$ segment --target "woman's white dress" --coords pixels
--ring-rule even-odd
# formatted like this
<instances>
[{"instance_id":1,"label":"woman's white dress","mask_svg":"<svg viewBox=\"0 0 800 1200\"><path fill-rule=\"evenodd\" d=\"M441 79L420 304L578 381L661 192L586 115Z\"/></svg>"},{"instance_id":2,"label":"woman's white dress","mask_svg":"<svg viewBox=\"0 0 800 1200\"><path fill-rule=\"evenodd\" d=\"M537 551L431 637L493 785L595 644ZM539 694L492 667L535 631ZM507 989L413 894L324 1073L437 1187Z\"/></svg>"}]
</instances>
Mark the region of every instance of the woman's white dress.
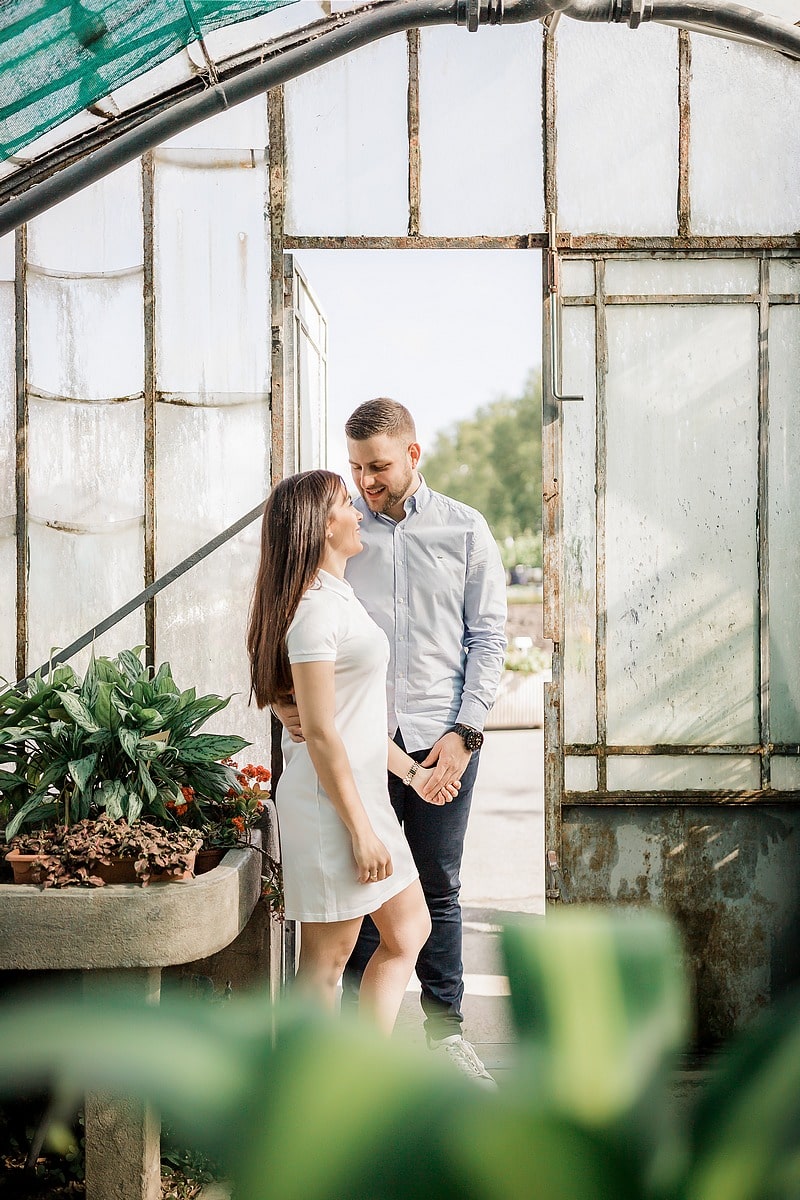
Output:
<instances>
[{"instance_id":1,"label":"woman's white dress","mask_svg":"<svg viewBox=\"0 0 800 1200\"><path fill-rule=\"evenodd\" d=\"M350 762L358 792L374 830L391 854L394 873L385 880L364 884L358 882L350 835L318 779L305 744L292 742L284 730L282 745L285 767L275 792L283 868L286 917L300 921L329 922L354 918L372 912L411 883L418 874L402 830L389 801L387 779L386 669L390 658L387 639L362 606L348 583L320 570L317 583L303 595L286 637L289 662L335 661L335 721Z\"/></svg>"}]
</instances>

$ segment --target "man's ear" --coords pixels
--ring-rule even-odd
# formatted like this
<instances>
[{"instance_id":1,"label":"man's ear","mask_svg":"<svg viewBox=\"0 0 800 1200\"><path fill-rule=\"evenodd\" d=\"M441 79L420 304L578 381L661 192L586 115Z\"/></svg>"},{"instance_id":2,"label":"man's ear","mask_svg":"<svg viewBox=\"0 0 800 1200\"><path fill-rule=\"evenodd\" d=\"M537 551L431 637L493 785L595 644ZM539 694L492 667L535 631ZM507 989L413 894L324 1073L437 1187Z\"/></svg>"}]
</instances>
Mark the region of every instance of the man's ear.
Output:
<instances>
[{"instance_id":1,"label":"man's ear","mask_svg":"<svg viewBox=\"0 0 800 1200\"><path fill-rule=\"evenodd\" d=\"M421 454L421 447L419 443L414 442L409 445L408 451L411 461L412 468L416 469L420 460Z\"/></svg>"}]
</instances>

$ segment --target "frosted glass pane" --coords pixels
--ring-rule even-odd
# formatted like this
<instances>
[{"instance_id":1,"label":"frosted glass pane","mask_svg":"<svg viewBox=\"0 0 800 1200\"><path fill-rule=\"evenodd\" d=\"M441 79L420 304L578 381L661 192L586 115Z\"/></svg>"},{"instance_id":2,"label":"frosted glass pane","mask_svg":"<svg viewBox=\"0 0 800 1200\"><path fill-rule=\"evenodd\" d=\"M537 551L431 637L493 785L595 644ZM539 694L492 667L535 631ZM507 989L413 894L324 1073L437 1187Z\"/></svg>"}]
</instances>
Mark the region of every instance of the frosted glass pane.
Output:
<instances>
[{"instance_id":1,"label":"frosted glass pane","mask_svg":"<svg viewBox=\"0 0 800 1200\"><path fill-rule=\"evenodd\" d=\"M0 520L16 511L15 487L16 455L16 381L15 358L15 316L13 283L0 283Z\"/></svg>"},{"instance_id":2,"label":"frosted glass pane","mask_svg":"<svg viewBox=\"0 0 800 1200\"><path fill-rule=\"evenodd\" d=\"M86 188L37 217L28 224L28 262L53 270L99 274L141 265L143 261L143 233L141 163L136 160Z\"/></svg>"},{"instance_id":3,"label":"frosted glass pane","mask_svg":"<svg viewBox=\"0 0 800 1200\"><path fill-rule=\"evenodd\" d=\"M285 101L287 140L287 232L301 234L406 234L408 221L407 50L405 33L371 44L285 84Z\"/></svg>"},{"instance_id":4,"label":"frosted glass pane","mask_svg":"<svg viewBox=\"0 0 800 1200\"><path fill-rule=\"evenodd\" d=\"M558 57L556 66L558 159L557 170L560 228L575 233L600 232L629 235L677 234L678 168L677 31L648 24L632 34L625 29L563 21L558 26Z\"/></svg>"},{"instance_id":5,"label":"frosted glass pane","mask_svg":"<svg viewBox=\"0 0 800 1200\"><path fill-rule=\"evenodd\" d=\"M483 29L475 36L465 36L464 29L442 27L422 30L420 40L420 69L421 233L435 235L507 234L543 228L543 189L541 101L541 32L537 24Z\"/></svg>"},{"instance_id":6,"label":"frosted glass pane","mask_svg":"<svg viewBox=\"0 0 800 1200\"><path fill-rule=\"evenodd\" d=\"M595 518L595 345L593 309L563 309L563 373L562 392L585 395L584 402L565 405L563 409L563 584L566 610L564 644L564 721L566 742L594 742L597 738L595 669L596 541Z\"/></svg>"},{"instance_id":7,"label":"frosted glass pane","mask_svg":"<svg viewBox=\"0 0 800 1200\"><path fill-rule=\"evenodd\" d=\"M800 759L794 758L772 756L771 761L771 785L774 790L800 790Z\"/></svg>"},{"instance_id":8,"label":"frosted glass pane","mask_svg":"<svg viewBox=\"0 0 800 1200\"><path fill-rule=\"evenodd\" d=\"M607 762L608 790L661 790L714 789L757 790L760 786L760 762L756 756L677 756L640 756L610 757Z\"/></svg>"},{"instance_id":9,"label":"frosted glass pane","mask_svg":"<svg viewBox=\"0 0 800 1200\"><path fill-rule=\"evenodd\" d=\"M769 559L770 701L770 732L773 742L800 742L800 667L797 662L800 642L800 540L800 484L798 480L798 463L800 459L800 426L797 420L797 387L800 376L800 309L794 306L772 306L770 314L769 350L769 525L770 555Z\"/></svg>"},{"instance_id":10,"label":"frosted glass pane","mask_svg":"<svg viewBox=\"0 0 800 1200\"><path fill-rule=\"evenodd\" d=\"M28 331L29 376L31 391L82 399L108 399L139 394L143 389L144 350L143 339L143 278L140 274L94 279L63 279L28 273Z\"/></svg>"},{"instance_id":11,"label":"frosted glass pane","mask_svg":"<svg viewBox=\"0 0 800 1200\"><path fill-rule=\"evenodd\" d=\"M692 58L690 168L692 231L698 235L789 234L800 228L800 124L796 118L800 103L800 73L797 63L771 51L710 38L692 36Z\"/></svg>"},{"instance_id":12,"label":"frosted glass pane","mask_svg":"<svg viewBox=\"0 0 800 1200\"><path fill-rule=\"evenodd\" d=\"M155 181L155 245L157 386L161 391L193 397L226 394L264 398L269 386L270 339L269 308L269 227L265 220L267 175L263 162L251 169L195 169L159 161Z\"/></svg>"},{"instance_id":13,"label":"frosted glass pane","mask_svg":"<svg viewBox=\"0 0 800 1200\"><path fill-rule=\"evenodd\" d=\"M566 756L564 762L564 786L566 791L592 791L597 789L597 760L593 757Z\"/></svg>"},{"instance_id":14,"label":"frosted glass pane","mask_svg":"<svg viewBox=\"0 0 800 1200\"><path fill-rule=\"evenodd\" d=\"M757 312L754 306L608 308L607 445L608 741L624 744L679 743L749 743L757 740L756 699L757 621L756 535L757 456Z\"/></svg>"},{"instance_id":15,"label":"frosted glass pane","mask_svg":"<svg viewBox=\"0 0 800 1200\"><path fill-rule=\"evenodd\" d=\"M161 574L258 504L268 493L270 418L267 405L244 405L229 409L193 408L159 403L157 415L157 467L156 490L157 520L157 573Z\"/></svg>"},{"instance_id":16,"label":"frosted glass pane","mask_svg":"<svg viewBox=\"0 0 800 1200\"><path fill-rule=\"evenodd\" d=\"M608 259L606 263L606 294L611 295L647 295L692 294L724 295L737 294L750 295L758 292L760 286L758 264L753 259L662 259L626 260Z\"/></svg>"},{"instance_id":17,"label":"frosted glass pane","mask_svg":"<svg viewBox=\"0 0 800 1200\"><path fill-rule=\"evenodd\" d=\"M31 520L29 527L30 561L29 584L29 643L28 668L32 670L48 659L53 647L64 647L143 589L144 572L142 524L110 526L107 533L75 534L51 529ZM98 639L95 652L112 655L123 649L144 643L144 619L141 608ZM91 654L88 648L71 661L75 669L84 669Z\"/></svg>"},{"instance_id":18,"label":"frosted glass pane","mask_svg":"<svg viewBox=\"0 0 800 1200\"><path fill-rule=\"evenodd\" d=\"M770 292L784 294L800 293L800 263L795 259L771 259L769 265Z\"/></svg>"},{"instance_id":19,"label":"frosted glass pane","mask_svg":"<svg viewBox=\"0 0 800 1200\"><path fill-rule=\"evenodd\" d=\"M161 148L173 147L192 148L222 148L263 150L267 143L267 104L265 95L258 95L180 133L162 143Z\"/></svg>"},{"instance_id":20,"label":"frosted glass pane","mask_svg":"<svg viewBox=\"0 0 800 1200\"><path fill-rule=\"evenodd\" d=\"M560 264L560 291L563 296L585 296L594 295L595 289L595 277L594 262L589 260L562 260Z\"/></svg>"},{"instance_id":21,"label":"frosted glass pane","mask_svg":"<svg viewBox=\"0 0 800 1200\"><path fill-rule=\"evenodd\" d=\"M16 655L16 543L12 521L8 518L4 519L0 518L0 679L11 682L16 679L15 663Z\"/></svg>"},{"instance_id":22,"label":"frosted glass pane","mask_svg":"<svg viewBox=\"0 0 800 1200\"><path fill-rule=\"evenodd\" d=\"M144 472L144 439L143 404L141 400L112 404L76 404L60 401L32 399L29 403L29 510L37 519L71 524L98 526L142 517L144 510L143 478Z\"/></svg>"},{"instance_id":23,"label":"frosted glass pane","mask_svg":"<svg viewBox=\"0 0 800 1200\"><path fill-rule=\"evenodd\" d=\"M299 347L300 423L300 470L308 470L324 465L326 457L326 441L325 418L323 401L324 393L325 364L307 336L298 328Z\"/></svg>"},{"instance_id":24,"label":"frosted glass pane","mask_svg":"<svg viewBox=\"0 0 800 1200\"><path fill-rule=\"evenodd\" d=\"M0 239L0 281L13 281L15 277L15 237L14 233L9 233Z\"/></svg>"},{"instance_id":25,"label":"frosted glass pane","mask_svg":"<svg viewBox=\"0 0 800 1200\"><path fill-rule=\"evenodd\" d=\"M302 0L254 18L211 31L203 36L209 53L216 61L274 39L282 34L305 26L337 11L339 6L335 2L331 5L330 0Z\"/></svg>"},{"instance_id":26,"label":"frosted glass pane","mask_svg":"<svg viewBox=\"0 0 800 1200\"><path fill-rule=\"evenodd\" d=\"M256 522L168 588L157 599L157 658L171 663L175 679L181 687L195 686L199 692L211 692L225 696L235 693L228 707L209 721L204 730L240 734L255 744L243 754L242 761L259 761L268 766L268 716L249 704L249 668L245 647L247 615L258 559L260 522ZM215 531L208 528L206 540Z\"/></svg>"}]
</instances>

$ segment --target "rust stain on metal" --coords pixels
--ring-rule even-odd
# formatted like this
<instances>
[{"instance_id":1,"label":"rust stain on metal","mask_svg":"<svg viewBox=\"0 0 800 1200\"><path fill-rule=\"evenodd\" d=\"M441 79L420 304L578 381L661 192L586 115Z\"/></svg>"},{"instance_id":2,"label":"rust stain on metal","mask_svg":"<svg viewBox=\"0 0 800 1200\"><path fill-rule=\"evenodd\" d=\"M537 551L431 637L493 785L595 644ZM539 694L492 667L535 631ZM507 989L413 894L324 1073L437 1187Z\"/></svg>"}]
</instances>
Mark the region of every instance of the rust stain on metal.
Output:
<instances>
[{"instance_id":1,"label":"rust stain on metal","mask_svg":"<svg viewBox=\"0 0 800 1200\"><path fill-rule=\"evenodd\" d=\"M690 99L691 63L691 41L687 31L680 30L678 36L679 55L678 74L679 135L678 152L678 192L677 203L678 233L681 238L689 238L691 231L690 154L690 138L691 122Z\"/></svg>"},{"instance_id":2,"label":"rust stain on metal","mask_svg":"<svg viewBox=\"0 0 800 1200\"><path fill-rule=\"evenodd\" d=\"M285 195L285 119L283 86L270 90L267 97L269 152L268 200L270 229L271 391L270 401L271 415L271 447L270 478L273 485L285 475L285 443L283 322L284 317L284 249Z\"/></svg>"},{"instance_id":3,"label":"rust stain on metal","mask_svg":"<svg viewBox=\"0 0 800 1200\"><path fill-rule=\"evenodd\" d=\"M154 272L154 208L155 166L152 151L142 157L143 259L144 367L144 586L149 587L156 577L155 558L155 531L156 527L155 496L156 392L156 351L155 322L156 298ZM155 597L151 597L144 606L146 657L148 665L155 666L157 659L156 640L157 630Z\"/></svg>"},{"instance_id":4,"label":"rust stain on metal","mask_svg":"<svg viewBox=\"0 0 800 1200\"><path fill-rule=\"evenodd\" d=\"M409 213L408 232L409 236L418 236L420 229L420 172L421 168L419 138L420 119L419 104L419 65L420 33L417 28L407 31L408 65L407 116L408 136L408 191Z\"/></svg>"}]
</instances>

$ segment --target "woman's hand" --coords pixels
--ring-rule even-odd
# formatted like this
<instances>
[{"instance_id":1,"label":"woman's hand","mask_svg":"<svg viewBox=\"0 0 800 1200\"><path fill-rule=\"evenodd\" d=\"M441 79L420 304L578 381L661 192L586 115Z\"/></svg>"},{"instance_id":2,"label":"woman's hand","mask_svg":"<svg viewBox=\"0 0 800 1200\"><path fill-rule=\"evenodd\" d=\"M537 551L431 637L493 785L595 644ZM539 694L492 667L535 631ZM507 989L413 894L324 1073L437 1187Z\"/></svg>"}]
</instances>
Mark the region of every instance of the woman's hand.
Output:
<instances>
[{"instance_id":1,"label":"woman's hand","mask_svg":"<svg viewBox=\"0 0 800 1200\"><path fill-rule=\"evenodd\" d=\"M434 772L434 768L419 767L413 778L411 786L423 800L432 804L441 806L453 800L460 790L460 780L456 779L444 784L439 790L432 794L424 794L425 788L429 785Z\"/></svg>"},{"instance_id":2,"label":"woman's hand","mask_svg":"<svg viewBox=\"0 0 800 1200\"><path fill-rule=\"evenodd\" d=\"M368 834L352 838L353 851L356 862L358 881L362 883L374 882L388 878L393 874L393 866L390 853L379 838L371 830Z\"/></svg>"}]
</instances>

